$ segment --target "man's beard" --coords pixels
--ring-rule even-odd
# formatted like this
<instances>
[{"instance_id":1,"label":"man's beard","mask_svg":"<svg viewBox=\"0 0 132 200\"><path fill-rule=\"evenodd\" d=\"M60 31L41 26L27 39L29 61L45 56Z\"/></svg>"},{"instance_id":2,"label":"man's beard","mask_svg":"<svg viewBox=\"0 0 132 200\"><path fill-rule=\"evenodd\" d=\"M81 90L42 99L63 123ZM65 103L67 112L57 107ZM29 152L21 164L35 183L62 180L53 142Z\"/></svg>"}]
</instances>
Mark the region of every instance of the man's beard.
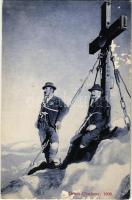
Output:
<instances>
[{"instance_id":1,"label":"man's beard","mask_svg":"<svg viewBox=\"0 0 132 200\"><path fill-rule=\"evenodd\" d=\"M96 96L93 95L92 98L94 101L96 98Z\"/></svg>"},{"instance_id":2,"label":"man's beard","mask_svg":"<svg viewBox=\"0 0 132 200\"><path fill-rule=\"evenodd\" d=\"M96 101L101 97L98 96L93 96L92 98L94 103Z\"/></svg>"}]
</instances>

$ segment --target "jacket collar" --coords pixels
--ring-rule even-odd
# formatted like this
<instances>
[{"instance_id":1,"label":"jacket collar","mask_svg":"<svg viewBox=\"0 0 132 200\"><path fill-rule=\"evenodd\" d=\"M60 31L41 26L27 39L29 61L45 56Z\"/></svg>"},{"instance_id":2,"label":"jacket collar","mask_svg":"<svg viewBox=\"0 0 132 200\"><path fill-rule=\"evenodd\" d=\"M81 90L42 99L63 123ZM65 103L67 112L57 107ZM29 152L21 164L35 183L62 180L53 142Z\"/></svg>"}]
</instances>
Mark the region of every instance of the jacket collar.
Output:
<instances>
[{"instance_id":1,"label":"jacket collar","mask_svg":"<svg viewBox=\"0 0 132 200\"><path fill-rule=\"evenodd\" d=\"M44 98L43 101L43 102L48 103L52 98L53 100L55 96L53 95L49 97L45 100Z\"/></svg>"},{"instance_id":2,"label":"jacket collar","mask_svg":"<svg viewBox=\"0 0 132 200\"><path fill-rule=\"evenodd\" d=\"M94 100L92 104L93 107L93 104L97 104L102 102L104 99L104 97L102 97L98 98L95 102Z\"/></svg>"},{"instance_id":3,"label":"jacket collar","mask_svg":"<svg viewBox=\"0 0 132 200\"><path fill-rule=\"evenodd\" d=\"M47 103L52 99L54 98L54 95L51 96L47 98Z\"/></svg>"}]
</instances>

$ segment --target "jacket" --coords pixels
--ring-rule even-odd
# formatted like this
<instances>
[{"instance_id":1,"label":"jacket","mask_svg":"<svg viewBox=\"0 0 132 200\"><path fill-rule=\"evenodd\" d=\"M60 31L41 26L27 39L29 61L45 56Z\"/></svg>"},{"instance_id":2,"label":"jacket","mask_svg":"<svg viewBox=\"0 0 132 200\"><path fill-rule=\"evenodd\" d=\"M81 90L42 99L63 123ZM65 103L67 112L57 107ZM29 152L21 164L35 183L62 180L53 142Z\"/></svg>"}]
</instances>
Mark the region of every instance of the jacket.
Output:
<instances>
[{"instance_id":1,"label":"jacket","mask_svg":"<svg viewBox=\"0 0 132 200\"><path fill-rule=\"evenodd\" d=\"M109 103L102 97L100 98L95 102L94 102L90 105L88 113L86 117L87 122L85 126L86 128L90 125L92 124L97 126L96 127L96 128L101 131L104 128L108 127L108 125L110 117L110 112L111 108Z\"/></svg>"},{"instance_id":2,"label":"jacket","mask_svg":"<svg viewBox=\"0 0 132 200\"><path fill-rule=\"evenodd\" d=\"M55 128L55 125L57 121L62 121L64 117L68 112L69 110L67 106L62 100L61 98L54 96L46 103L44 102L41 103L41 107L40 112L38 119L38 123L40 123L40 124L44 122L45 121L51 126ZM39 124L38 127L39 129Z\"/></svg>"}]
</instances>

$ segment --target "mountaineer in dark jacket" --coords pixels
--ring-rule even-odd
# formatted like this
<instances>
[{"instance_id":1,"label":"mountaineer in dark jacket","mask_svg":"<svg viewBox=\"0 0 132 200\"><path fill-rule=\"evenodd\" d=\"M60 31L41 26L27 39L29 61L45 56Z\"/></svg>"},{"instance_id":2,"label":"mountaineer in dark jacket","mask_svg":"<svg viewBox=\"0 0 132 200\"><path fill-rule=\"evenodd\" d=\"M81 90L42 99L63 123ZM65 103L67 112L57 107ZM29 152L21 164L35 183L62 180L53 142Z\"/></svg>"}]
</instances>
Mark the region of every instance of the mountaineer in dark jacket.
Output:
<instances>
[{"instance_id":1,"label":"mountaineer in dark jacket","mask_svg":"<svg viewBox=\"0 0 132 200\"><path fill-rule=\"evenodd\" d=\"M81 150L88 148L90 143L95 140L96 141L100 139L101 135L103 132L103 130L107 129L109 125L110 111L110 104L101 96L102 94L102 89L99 84L95 84L89 91L91 92L91 100L89 108L88 113L84 121L84 122L77 133L71 140L71 144L67 155L60 167L62 169L66 168L68 164L75 161L76 159L76 155L77 157L80 151L81 153Z\"/></svg>"},{"instance_id":2,"label":"mountaineer in dark jacket","mask_svg":"<svg viewBox=\"0 0 132 200\"><path fill-rule=\"evenodd\" d=\"M57 135L56 129L60 129L62 120L67 113L68 112L68 108L64 102L58 97L54 96L54 92L56 89L56 88L53 83L49 82L47 82L43 87L42 89L44 90L44 99L41 105L41 107L37 122L37 127L39 130L39 134L42 147L42 148L44 147L48 137L50 143L49 156L47 160L47 164L48 163L50 167L54 167L54 160L58 150L58 145L59 141L58 134Z\"/></svg>"},{"instance_id":3,"label":"mountaineer in dark jacket","mask_svg":"<svg viewBox=\"0 0 132 200\"><path fill-rule=\"evenodd\" d=\"M102 92L102 88L97 84L96 84L89 90L91 93L91 100L92 98L91 104L89 108L88 114L86 118L86 122L87 121L84 128L85 128L83 136L81 142L82 147L88 146L91 141L93 140L97 140L100 138L102 130L108 128L110 113L110 104L106 101L104 97L101 97Z\"/></svg>"}]
</instances>

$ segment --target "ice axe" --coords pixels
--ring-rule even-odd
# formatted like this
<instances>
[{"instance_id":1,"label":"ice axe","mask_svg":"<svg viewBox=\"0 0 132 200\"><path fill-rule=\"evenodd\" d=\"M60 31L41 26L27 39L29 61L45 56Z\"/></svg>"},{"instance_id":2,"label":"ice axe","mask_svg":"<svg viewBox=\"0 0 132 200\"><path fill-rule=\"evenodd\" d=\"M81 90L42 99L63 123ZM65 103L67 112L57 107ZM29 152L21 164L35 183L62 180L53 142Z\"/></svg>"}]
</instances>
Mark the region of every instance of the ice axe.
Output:
<instances>
[{"instance_id":1,"label":"ice axe","mask_svg":"<svg viewBox=\"0 0 132 200\"><path fill-rule=\"evenodd\" d=\"M49 140L47 140L42 147L42 149L38 152L36 156L33 160L34 161L31 161L26 171L26 173L27 175L31 167L33 167L35 162L43 151L44 151L48 144Z\"/></svg>"}]
</instances>

